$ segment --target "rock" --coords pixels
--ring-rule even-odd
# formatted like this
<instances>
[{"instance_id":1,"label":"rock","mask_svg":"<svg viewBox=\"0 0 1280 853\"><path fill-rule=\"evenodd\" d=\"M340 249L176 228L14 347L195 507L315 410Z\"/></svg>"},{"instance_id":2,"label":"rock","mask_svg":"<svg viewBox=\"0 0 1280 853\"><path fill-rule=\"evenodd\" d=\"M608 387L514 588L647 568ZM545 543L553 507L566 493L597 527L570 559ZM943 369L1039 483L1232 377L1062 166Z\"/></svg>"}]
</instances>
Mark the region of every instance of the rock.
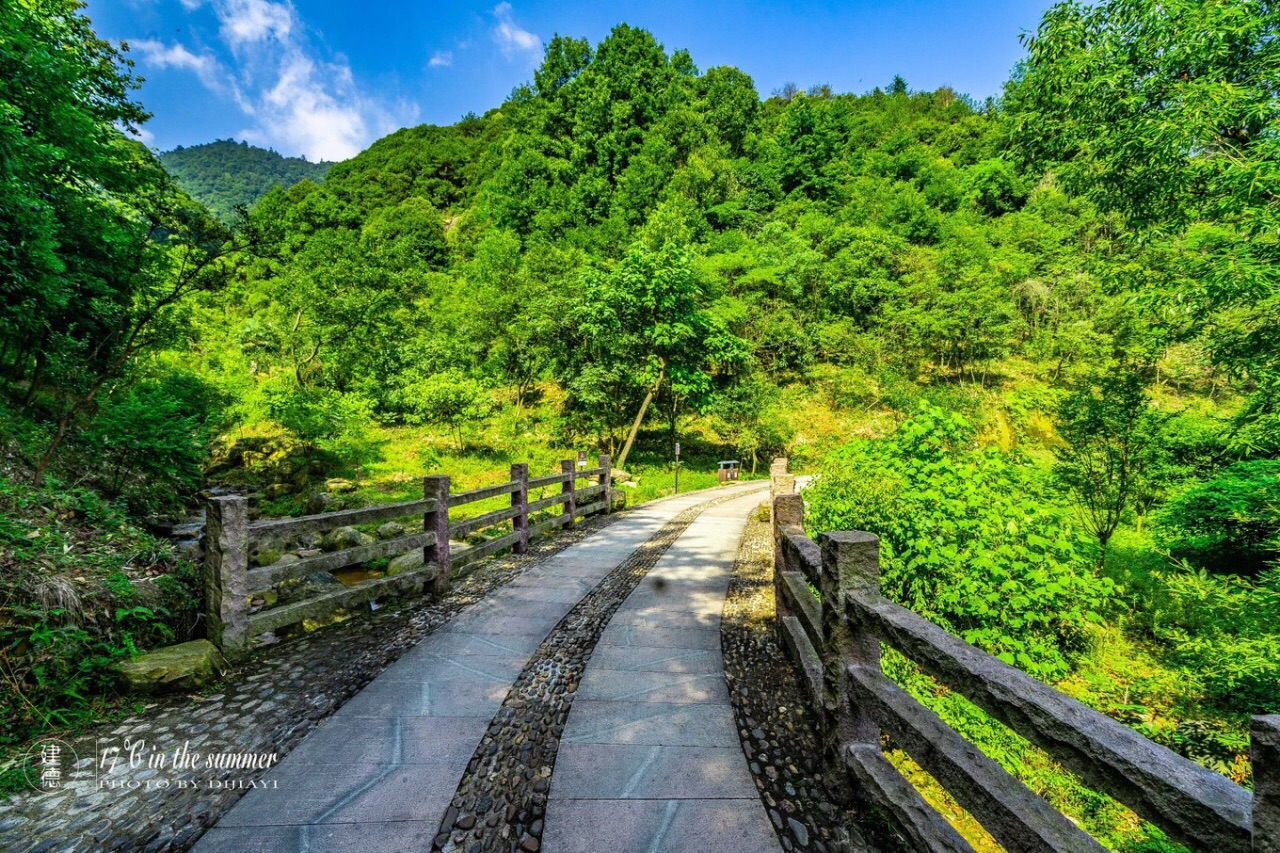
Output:
<instances>
[{"instance_id":1,"label":"rock","mask_svg":"<svg viewBox=\"0 0 1280 853\"><path fill-rule=\"evenodd\" d=\"M398 538L405 535L406 530L403 525L396 522L388 522L377 528L377 534L378 538L386 540Z\"/></svg>"},{"instance_id":2,"label":"rock","mask_svg":"<svg viewBox=\"0 0 1280 853\"><path fill-rule=\"evenodd\" d=\"M793 817L788 817L787 820L788 825L799 846L803 847L807 847L809 843L809 836L807 828Z\"/></svg>"},{"instance_id":3,"label":"rock","mask_svg":"<svg viewBox=\"0 0 1280 853\"><path fill-rule=\"evenodd\" d=\"M344 586L343 582L327 571L317 571L307 575L303 579L304 584L314 587L340 587Z\"/></svg>"},{"instance_id":4,"label":"rock","mask_svg":"<svg viewBox=\"0 0 1280 853\"><path fill-rule=\"evenodd\" d=\"M263 607L274 606L278 601L278 593L273 589L265 589L252 592L249 594L250 606Z\"/></svg>"},{"instance_id":5,"label":"rock","mask_svg":"<svg viewBox=\"0 0 1280 853\"><path fill-rule=\"evenodd\" d=\"M388 565L386 572L386 576L392 576L412 571L424 565L424 549L416 548L392 559Z\"/></svg>"},{"instance_id":6,"label":"rock","mask_svg":"<svg viewBox=\"0 0 1280 853\"><path fill-rule=\"evenodd\" d=\"M302 558L295 554L283 554L271 565L288 565L300 562Z\"/></svg>"},{"instance_id":7,"label":"rock","mask_svg":"<svg viewBox=\"0 0 1280 853\"><path fill-rule=\"evenodd\" d=\"M319 514L328 511L334 507L335 502L329 494L322 492L311 494L307 499L306 504L306 510L308 514Z\"/></svg>"},{"instance_id":8,"label":"rock","mask_svg":"<svg viewBox=\"0 0 1280 853\"><path fill-rule=\"evenodd\" d=\"M294 485L287 483L275 483L267 486L265 490L265 494L268 499L276 499L285 495L293 493L296 489Z\"/></svg>"},{"instance_id":9,"label":"rock","mask_svg":"<svg viewBox=\"0 0 1280 853\"><path fill-rule=\"evenodd\" d=\"M114 667L123 689L131 694L148 695L181 690L189 692L198 690L217 680L228 666L216 647L207 640L197 640L151 651L133 660L116 663Z\"/></svg>"},{"instance_id":10,"label":"rock","mask_svg":"<svg viewBox=\"0 0 1280 853\"><path fill-rule=\"evenodd\" d=\"M264 548L251 555L250 561L254 565L260 567L272 565L278 561L281 557L280 552L274 548Z\"/></svg>"},{"instance_id":11,"label":"rock","mask_svg":"<svg viewBox=\"0 0 1280 853\"><path fill-rule=\"evenodd\" d=\"M307 532L298 535L293 539L292 547L299 551L317 548L321 537L318 533Z\"/></svg>"},{"instance_id":12,"label":"rock","mask_svg":"<svg viewBox=\"0 0 1280 853\"><path fill-rule=\"evenodd\" d=\"M338 527L326 534L321 541L320 546L324 551L334 551L351 548L373 543L373 539L366 534L361 533L350 527Z\"/></svg>"},{"instance_id":13,"label":"rock","mask_svg":"<svg viewBox=\"0 0 1280 853\"><path fill-rule=\"evenodd\" d=\"M610 511L617 511L625 509L627 503L627 497L626 492L622 489L610 489Z\"/></svg>"},{"instance_id":14,"label":"rock","mask_svg":"<svg viewBox=\"0 0 1280 853\"><path fill-rule=\"evenodd\" d=\"M615 468L611 470L610 474L611 480L614 485L620 485L628 482L632 480L632 476L625 470Z\"/></svg>"},{"instance_id":15,"label":"rock","mask_svg":"<svg viewBox=\"0 0 1280 853\"><path fill-rule=\"evenodd\" d=\"M325 481L325 491L339 494L351 492L356 489L356 485L348 480L340 478L334 478Z\"/></svg>"},{"instance_id":16,"label":"rock","mask_svg":"<svg viewBox=\"0 0 1280 853\"><path fill-rule=\"evenodd\" d=\"M319 548L307 548L305 549L301 549L297 551L297 556L302 559L318 556L325 552Z\"/></svg>"}]
</instances>

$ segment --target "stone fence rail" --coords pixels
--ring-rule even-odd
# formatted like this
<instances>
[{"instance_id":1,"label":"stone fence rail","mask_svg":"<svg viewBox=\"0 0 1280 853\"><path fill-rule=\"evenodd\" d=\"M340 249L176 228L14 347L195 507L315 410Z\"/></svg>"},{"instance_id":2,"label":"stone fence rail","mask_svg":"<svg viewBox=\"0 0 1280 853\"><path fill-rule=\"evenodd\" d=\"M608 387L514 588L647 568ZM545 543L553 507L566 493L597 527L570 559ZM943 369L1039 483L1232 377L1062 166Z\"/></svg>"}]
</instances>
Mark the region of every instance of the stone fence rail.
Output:
<instances>
[{"instance_id":1,"label":"stone fence rail","mask_svg":"<svg viewBox=\"0 0 1280 853\"><path fill-rule=\"evenodd\" d=\"M855 787L877 804L916 850L969 852L972 848L882 754L881 739L884 733L942 785L1005 849L1012 851L1102 851L1102 846L883 674L880 664L882 642L906 655L932 676L1053 757L1095 789L1106 793L1193 850L1232 853L1280 852L1280 716L1256 716L1252 721L1253 792L1239 786L969 644L880 595L879 540L869 532L825 532L816 543L804 533L802 496L792 493L794 481L781 461L773 470L772 520L775 551L775 588L780 639L802 666L809 697L823 722L822 739L829 767L852 776Z\"/></svg>"},{"instance_id":2,"label":"stone fence rail","mask_svg":"<svg viewBox=\"0 0 1280 853\"><path fill-rule=\"evenodd\" d=\"M453 570L507 548L524 554L532 536L573 524L577 518L610 510L611 464L609 455L601 455L596 468L578 469L574 460L563 460L560 473L531 479L527 464L512 464L509 482L451 495L449 476L424 477L424 497L420 500L291 518L249 521L248 498L240 496L212 497L207 504L204 586L209 636L230 659L247 654L252 637L386 596L447 591ZM320 572L326 573L378 559L406 554L420 548L422 564L402 573L366 579L355 584L256 612L250 605L255 593ZM250 558L254 548L353 526L389 522L410 517L421 518L421 531L377 541L357 535L352 546L250 568ZM510 494L510 506L457 522L449 518L450 509ZM450 541L508 524L511 530L474 546L452 551ZM530 502L530 491L560 485L560 493ZM532 524L531 517L559 507L559 512ZM578 487L578 480L595 478L597 484Z\"/></svg>"}]
</instances>

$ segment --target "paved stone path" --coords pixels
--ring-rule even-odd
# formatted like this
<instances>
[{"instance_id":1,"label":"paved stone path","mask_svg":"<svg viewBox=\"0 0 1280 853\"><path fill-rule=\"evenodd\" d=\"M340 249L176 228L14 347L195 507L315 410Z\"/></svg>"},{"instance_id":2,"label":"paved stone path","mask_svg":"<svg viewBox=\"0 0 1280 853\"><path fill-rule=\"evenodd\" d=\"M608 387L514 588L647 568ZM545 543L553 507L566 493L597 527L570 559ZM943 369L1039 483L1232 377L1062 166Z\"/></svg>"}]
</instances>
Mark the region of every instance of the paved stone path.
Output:
<instances>
[{"instance_id":1,"label":"paved stone path","mask_svg":"<svg viewBox=\"0 0 1280 853\"><path fill-rule=\"evenodd\" d=\"M726 590L746 517L761 501L758 493L707 509L684 533L613 616L590 661L570 713L551 783L543 848L551 853L648 853L686 851L704 853L778 850L778 841L758 795L741 748L726 687L721 649L720 622Z\"/></svg>"},{"instance_id":2,"label":"paved stone path","mask_svg":"<svg viewBox=\"0 0 1280 853\"><path fill-rule=\"evenodd\" d=\"M425 639L350 700L263 777L268 786L252 789L196 846L198 851L357 850L364 852L425 848L437 832L468 764L517 676L547 635L582 597L679 513L709 500L704 493L683 496L636 510L601 532L547 559ZM736 750L736 784L721 779L710 809L684 805L691 795L668 792L642 850L676 850L695 820L716 820L715 832L738 832L752 841L723 849L770 850L777 847L737 744L718 663L719 606L744 515L759 502L759 482L731 487L753 495L707 510L658 564L663 589L646 580L606 632L627 631L597 651L608 673L610 655L647 654L656 643L689 645L707 677L713 654L718 674L701 680L718 683L718 704L674 702L669 728L679 728L691 713L708 743L685 744L679 737L651 745L700 748L714 775L728 772L726 745ZM558 804L559 786L575 791L568 751L552 779L551 803ZM622 703L588 698L586 680L578 703L589 724L604 708ZM552 835L558 812L549 805L545 850L571 849L572 838ZM660 606L677 595L692 608L672 611ZM632 704L662 713L670 705L649 703L637 696ZM646 596L660 598L634 613L628 606ZM669 625L679 612L694 620L687 626ZM633 669L655 678L660 671L638 664ZM653 614L653 627L637 622L647 611ZM628 824L637 833L645 820L638 816ZM757 813L752 821L745 806L750 801ZM586 801L565 796L565 805ZM648 730L662 728L651 718Z\"/></svg>"}]
</instances>

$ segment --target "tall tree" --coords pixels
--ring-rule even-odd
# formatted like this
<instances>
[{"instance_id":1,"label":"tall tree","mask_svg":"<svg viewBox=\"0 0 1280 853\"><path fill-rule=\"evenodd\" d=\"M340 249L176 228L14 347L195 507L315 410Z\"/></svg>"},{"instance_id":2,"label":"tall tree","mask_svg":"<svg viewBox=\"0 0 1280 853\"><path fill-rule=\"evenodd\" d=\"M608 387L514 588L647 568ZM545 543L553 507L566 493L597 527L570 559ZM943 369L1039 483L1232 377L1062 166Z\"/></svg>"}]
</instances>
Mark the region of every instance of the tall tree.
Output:
<instances>
[{"instance_id":1,"label":"tall tree","mask_svg":"<svg viewBox=\"0 0 1280 853\"><path fill-rule=\"evenodd\" d=\"M742 344L706 309L707 295L691 265L688 251L669 241L655 250L638 243L611 273L593 271L584 276L579 304L570 317L570 331L581 344L560 367L568 387L583 390L588 383L597 383L602 376L624 376L634 395L639 397L616 465L623 468L653 399L665 382L671 382L683 393L707 387L715 364L742 358Z\"/></svg>"}]
</instances>

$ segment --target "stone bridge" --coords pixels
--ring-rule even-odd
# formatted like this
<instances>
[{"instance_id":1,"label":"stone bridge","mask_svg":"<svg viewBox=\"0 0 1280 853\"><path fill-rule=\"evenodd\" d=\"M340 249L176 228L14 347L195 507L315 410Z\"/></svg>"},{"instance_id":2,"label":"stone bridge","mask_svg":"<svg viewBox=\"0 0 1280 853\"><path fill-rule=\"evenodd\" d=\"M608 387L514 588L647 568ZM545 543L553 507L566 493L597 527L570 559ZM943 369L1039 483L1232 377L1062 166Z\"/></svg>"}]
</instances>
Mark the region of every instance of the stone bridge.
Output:
<instances>
[{"instance_id":1,"label":"stone bridge","mask_svg":"<svg viewBox=\"0 0 1280 853\"><path fill-rule=\"evenodd\" d=\"M66 743L67 778L58 790L18 795L0 808L0 850L399 851L614 853L972 849L880 754L883 734L907 751L1010 851L1093 851L1101 846L907 695L879 671L880 643L893 645L1009 726L1194 850L1280 852L1280 718L1254 719L1254 792L1247 791L1020 673L879 596L876 539L867 533L832 533L816 544L803 532L803 506L783 463L768 482L745 482L668 499L574 525L573 478L565 479L567 531L485 563L428 601L260 650L214 695L159 702L134 717ZM527 518L527 490L506 488L515 509L480 517Z\"/></svg>"}]
</instances>

